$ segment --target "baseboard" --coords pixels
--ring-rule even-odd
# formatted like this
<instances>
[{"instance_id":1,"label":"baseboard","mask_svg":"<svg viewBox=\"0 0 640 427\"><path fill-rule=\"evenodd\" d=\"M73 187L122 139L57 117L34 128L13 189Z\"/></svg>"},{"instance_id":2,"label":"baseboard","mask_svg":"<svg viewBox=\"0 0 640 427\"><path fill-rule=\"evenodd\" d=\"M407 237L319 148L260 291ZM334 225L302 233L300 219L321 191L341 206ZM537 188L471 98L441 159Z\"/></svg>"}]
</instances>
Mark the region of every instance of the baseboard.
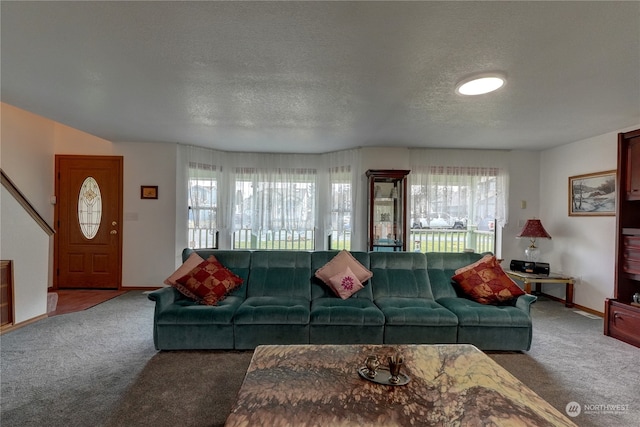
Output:
<instances>
[{"instance_id":1,"label":"baseboard","mask_svg":"<svg viewBox=\"0 0 640 427\"><path fill-rule=\"evenodd\" d=\"M0 335L4 334L4 333L12 331L36 322L49 317L46 313L42 315L38 316L28 320L15 324L10 324L0 327Z\"/></svg>"},{"instance_id":2,"label":"baseboard","mask_svg":"<svg viewBox=\"0 0 640 427\"><path fill-rule=\"evenodd\" d=\"M576 308L591 314L604 318L604 313L590 308L579 305L574 303L574 307L572 308ZM548 294L542 293L540 295L552 300L560 302L565 303L565 300Z\"/></svg>"},{"instance_id":3,"label":"baseboard","mask_svg":"<svg viewBox=\"0 0 640 427\"><path fill-rule=\"evenodd\" d=\"M125 291L154 291L165 287L167 286L147 287L142 287L138 286L128 287L123 286L118 290Z\"/></svg>"}]
</instances>

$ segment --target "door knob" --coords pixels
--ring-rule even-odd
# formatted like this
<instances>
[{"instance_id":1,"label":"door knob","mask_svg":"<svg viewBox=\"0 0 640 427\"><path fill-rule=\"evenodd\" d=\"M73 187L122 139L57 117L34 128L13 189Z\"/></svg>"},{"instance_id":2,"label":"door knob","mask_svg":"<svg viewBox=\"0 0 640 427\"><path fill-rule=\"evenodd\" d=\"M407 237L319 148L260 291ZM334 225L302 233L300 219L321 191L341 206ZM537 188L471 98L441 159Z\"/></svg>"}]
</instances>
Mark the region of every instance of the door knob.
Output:
<instances>
[{"instance_id":1,"label":"door knob","mask_svg":"<svg viewBox=\"0 0 640 427\"><path fill-rule=\"evenodd\" d=\"M111 229L110 234L114 235L117 234L117 230L112 230Z\"/></svg>"},{"instance_id":2,"label":"door knob","mask_svg":"<svg viewBox=\"0 0 640 427\"><path fill-rule=\"evenodd\" d=\"M116 221L112 221L112 226L117 226L117 222Z\"/></svg>"}]
</instances>

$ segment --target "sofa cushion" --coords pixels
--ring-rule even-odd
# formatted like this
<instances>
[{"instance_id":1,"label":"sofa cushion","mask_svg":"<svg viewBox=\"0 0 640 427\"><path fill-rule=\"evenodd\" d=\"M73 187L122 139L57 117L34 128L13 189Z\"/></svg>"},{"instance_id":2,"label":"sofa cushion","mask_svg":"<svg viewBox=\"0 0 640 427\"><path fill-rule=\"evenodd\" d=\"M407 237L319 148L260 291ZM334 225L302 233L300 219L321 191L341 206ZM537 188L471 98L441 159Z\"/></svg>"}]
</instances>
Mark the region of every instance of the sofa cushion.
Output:
<instances>
[{"instance_id":1,"label":"sofa cushion","mask_svg":"<svg viewBox=\"0 0 640 427\"><path fill-rule=\"evenodd\" d=\"M362 284L372 276L372 272L355 259L353 255L346 250L342 250L327 263L315 272L315 276L319 278L328 284L332 277L345 271L348 266Z\"/></svg>"},{"instance_id":2,"label":"sofa cushion","mask_svg":"<svg viewBox=\"0 0 640 427\"><path fill-rule=\"evenodd\" d=\"M210 305L214 305L225 297L228 293L242 284L243 280L225 267L212 255L205 261L201 263L184 276L177 280L176 287L180 285L198 297L203 304Z\"/></svg>"},{"instance_id":3,"label":"sofa cushion","mask_svg":"<svg viewBox=\"0 0 640 427\"><path fill-rule=\"evenodd\" d=\"M371 281L374 299L376 302L379 298L390 297L426 298L433 299L429 279L427 275L427 266L425 254L421 253L395 252L370 252L370 267L373 273Z\"/></svg>"},{"instance_id":4,"label":"sofa cushion","mask_svg":"<svg viewBox=\"0 0 640 427\"><path fill-rule=\"evenodd\" d=\"M498 306L482 304L469 299L464 298L447 297L438 300L438 303L445 307L456 315L460 326L481 326L502 327L506 328L515 327L531 327L531 319L528 313L519 308L509 305Z\"/></svg>"},{"instance_id":5,"label":"sofa cushion","mask_svg":"<svg viewBox=\"0 0 640 427\"><path fill-rule=\"evenodd\" d=\"M343 299L348 299L349 297L363 288L364 287L348 266L346 270L333 276L329 280L329 284L336 295Z\"/></svg>"},{"instance_id":6,"label":"sofa cushion","mask_svg":"<svg viewBox=\"0 0 640 427\"><path fill-rule=\"evenodd\" d=\"M312 275L311 266L311 253L302 251L254 251L251 256L251 264L247 287L247 297L254 297L267 296L298 297L305 298L308 302L311 296L309 280Z\"/></svg>"},{"instance_id":7,"label":"sofa cushion","mask_svg":"<svg viewBox=\"0 0 640 427\"><path fill-rule=\"evenodd\" d=\"M233 315L243 301L241 297L229 296L218 302L215 306L203 305L190 300L184 299L179 300L168 306L158 314L156 320L158 324L177 325L175 324L194 325L225 324L232 324Z\"/></svg>"},{"instance_id":8,"label":"sofa cushion","mask_svg":"<svg viewBox=\"0 0 640 427\"><path fill-rule=\"evenodd\" d=\"M375 299L376 305L381 309L385 317L385 323L389 325L449 326L454 326L458 324L457 317L453 313L431 299L418 298L390 297Z\"/></svg>"},{"instance_id":9,"label":"sofa cushion","mask_svg":"<svg viewBox=\"0 0 640 427\"><path fill-rule=\"evenodd\" d=\"M487 255L474 263L456 270L456 274L452 278L455 282L459 284L465 294L473 300L483 304L497 304L512 300L517 297L525 294L503 270L493 255Z\"/></svg>"},{"instance_id":10,"label":"sofa cushion","mask_svg":"<svg viewBox=\"0 0 640 427\"><path fill-rule=\"evenodd\" d=\"M310 323L320 325L384 325L384 315L380 310L372 301L362 298L350 298L346 300L335 298L318 298L312 302L311 308Z\"/></svg>"},{"instance_id":11,"label":"sofa cushion","mask_svg":"<svg viewBox=\"0 0 640 427\"><path fill-rule=\"evenodd\" d=\"M300 324L305 325L309 323L310 313L310 304L308 299L299 297L267 296L249 297L239 306L235 314L234 319L234 324Z\"/></svg>"}]
</instances>

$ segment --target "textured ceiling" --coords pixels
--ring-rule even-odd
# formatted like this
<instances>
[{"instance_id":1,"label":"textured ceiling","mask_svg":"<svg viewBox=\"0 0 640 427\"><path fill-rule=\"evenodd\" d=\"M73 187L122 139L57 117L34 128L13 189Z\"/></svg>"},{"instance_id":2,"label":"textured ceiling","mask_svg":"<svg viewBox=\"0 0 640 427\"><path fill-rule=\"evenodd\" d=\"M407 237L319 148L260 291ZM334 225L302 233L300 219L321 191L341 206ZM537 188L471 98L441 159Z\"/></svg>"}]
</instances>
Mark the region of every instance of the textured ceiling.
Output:
<instances>
[{"instance_id":1,"label":"textured ceiling","mask_svg":"<svg viewBox=\"0 0 640 427\"><path fill-rule=\"evenodd\" d=\"M2 101L112 141L149 142L178 142L227 150L311 153L366 146L520 149L545 149L640 123L640 2L121 2L1 2L1 93ZM507 86L492 94L464 99L454 94L455 83L471 73L500 70L508 76Z\"/></svg>"}]
</instances>

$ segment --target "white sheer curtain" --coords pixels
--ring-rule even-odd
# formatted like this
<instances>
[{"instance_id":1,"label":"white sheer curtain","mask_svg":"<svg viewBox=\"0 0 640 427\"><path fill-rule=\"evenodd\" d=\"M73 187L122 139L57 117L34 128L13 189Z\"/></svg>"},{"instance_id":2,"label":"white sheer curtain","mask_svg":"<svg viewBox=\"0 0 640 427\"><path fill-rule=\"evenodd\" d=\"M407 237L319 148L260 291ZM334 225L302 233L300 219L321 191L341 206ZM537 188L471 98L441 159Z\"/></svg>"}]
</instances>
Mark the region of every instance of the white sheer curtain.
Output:
<instances>
[{"instance_id":1,"label":"white sheer curtain","mask_svg":"<svg viewBox=\"0 0 640 427\"><path fill-rule=\"evenodd\" d=\"M313 230L317 225L316 205L317 173L316 168L293 166L297 163L288 161L270 165L266 164L259 166L243 166L237 165L233 167L233 181L235 185L234 205L242 207L237 212L242 211L245 217L234 222L234 230L249 221L251 228L263 230Z\"/></svg>"},{"instance_id":2,"label":"white sheer curtain","mask_svg":"<svg viewBox=\"0 0 640 427\"><path fill-rule=\"evenodd\" d=\"M187 218L188 245L192 247L211 247L207 235L220 234L221 247L291 249L325 249L327 241L326 236L335 234L342 247L350 248L352 231L357 229L357 199L359 190L360 150L350 150L321 154L277 154L226 152L180 144L178 168L183 170L183 182L178 183L177 195L185 200L184 211L179 207L177 213L178 218ZM263 245L263 240L271 241L271 246ZM177 233L185 233L178 226Z\"/></svg>"},{"instance_id":3,"label":"white sheer curtain","mask_svg":"<svg viewBox=\"0 0 640 427\"><path fill-rule=\"evenodd\" d=\"M217 151L193 146L179 145L179 158L185 163L179 166L183 169L184 193L178 190L178 194L185 194L186 198L188 246L192 248L218 247L217 235L220 230L226 228L228 221L223 212L219 210L221 198L219 192L221 188L223 153ZM182 217L181 212L178 210L178 218Z\"/></svg>"},{"instance_id":4,"label":"white sheer curtain","mask_svg":"<svg viewBox=\"0 0 640 427\"><path fill-rule=\"evenodd\" d=\"M236 236L234 247L261 247L277 249L313 249L315 236L318 226L318 174L322 159L320 155L275 154L255 153L226 153L226 162L228 170L229 205L232 211L232 231ZM246 230L250 230L250 236Z\"/></svg>"},{"instance_id":5,"label":"white sheer curtain","mask_svg":"<svg viewBox=\"0 0 640 427\"><path fill-rule=\"evenodd\" d=\"M329 153L325 155L328 174L328 183L327 187L328 203L323 211L325 219L324 224L327 234L331 235L332 249L351 249L353 237L357 228L355 209L358 192L358 172L360 168L360 150L345 150L343 151Z\"/></svg>"},{"instance_id":6,"label":"white sheer curtain","mask_svg":"<svg viewBox=\"0 0 640 427\"><path fill-rule=\"evenodd\" d=\"M423 219L429 220L441 213L464 221L469 225L475 225L488 219L497 221L497 226L504 226L508 218L508 151L467 150L410 149L411 170L410 179L410 222L415 223Z\"/></svg>"}]
</instances>

